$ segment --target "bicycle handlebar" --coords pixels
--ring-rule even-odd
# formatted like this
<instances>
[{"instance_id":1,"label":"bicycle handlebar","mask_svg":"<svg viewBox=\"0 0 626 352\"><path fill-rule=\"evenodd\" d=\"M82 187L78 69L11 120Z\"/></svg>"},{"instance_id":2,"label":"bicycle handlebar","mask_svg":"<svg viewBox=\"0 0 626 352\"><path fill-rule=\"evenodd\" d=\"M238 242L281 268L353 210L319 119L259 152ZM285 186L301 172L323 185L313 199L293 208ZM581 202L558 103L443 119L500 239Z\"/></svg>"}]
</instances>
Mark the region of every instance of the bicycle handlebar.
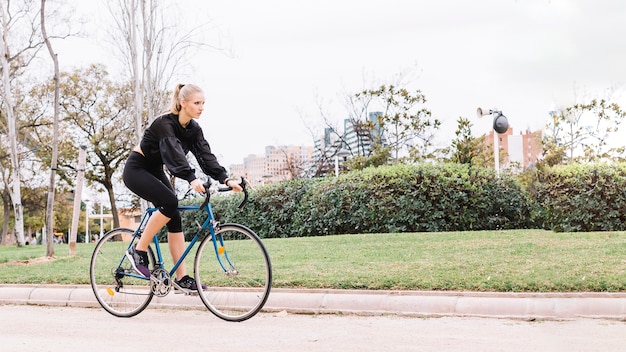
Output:
<instances>
[{"instance_id":1,"label":"bicycle handlebar","mask_svg":"<svg viewBox=\"0 0 626 352\"><path fill-rule=\"evenodd\" d=\"M238 184L243 188L244 198L237 208L241 209L247 203L248 199L248 192L247 187L248 183L243 176L241 179L241 183ZM199 209L202 209L209 203L210 199L211 192L208 191L211 185L210 181L206 181L203 185L205 189L205 199ZM218 186L217 191L220 192L226 192L232 190L232 187Z\"/></svg>"}]
</instances>

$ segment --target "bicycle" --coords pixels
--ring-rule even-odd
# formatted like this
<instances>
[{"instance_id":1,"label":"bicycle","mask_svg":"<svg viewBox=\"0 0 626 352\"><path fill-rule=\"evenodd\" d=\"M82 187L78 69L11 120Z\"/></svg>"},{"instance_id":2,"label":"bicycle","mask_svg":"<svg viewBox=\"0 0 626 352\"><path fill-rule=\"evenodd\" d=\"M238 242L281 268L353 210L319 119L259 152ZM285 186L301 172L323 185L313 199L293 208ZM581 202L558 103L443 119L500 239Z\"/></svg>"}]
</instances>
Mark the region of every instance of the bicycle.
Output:
<instances>
[{"instance_id":1,"label":"bicycle","mask_svg":"<svg viewBox=\"0 0 626 352\"><path fill-rule=\"evenodd\" d=\"M269 295L272 281L272 268L269 255L259 236L246 226L233 223L220 224L214 216L210 201L210 182L204 184L206 191L204 202L199 206L178 206L179 211L203 210L208 214L202 225L195 221L199 228L195 235L187 245L181 257L170 270L166 270L157 235L148 248L149 267L151 271L151 277L147 278L133 270L125 254L139 239L149 218L158 208L152 207L145 211L136 230L125 228L116 228L106 233L97 243L92 255L90 265L90 280L92 289L100 305L111 314L118 317L132 317L143 311L149 304L154 296L162 297L174 290L187 295L198 295L208 310L218 317L227 321L243 321L252 317L262 309ZM172 277L179 266L192 251L197 242L194 263L194 278L199 291L192 291L179 286ZM248 200L247 182L243 177L241 184L244 196L239 208L243 207ZM231 188L220 188L216 191L227 191Z\"/></svg>"}]
</instances>

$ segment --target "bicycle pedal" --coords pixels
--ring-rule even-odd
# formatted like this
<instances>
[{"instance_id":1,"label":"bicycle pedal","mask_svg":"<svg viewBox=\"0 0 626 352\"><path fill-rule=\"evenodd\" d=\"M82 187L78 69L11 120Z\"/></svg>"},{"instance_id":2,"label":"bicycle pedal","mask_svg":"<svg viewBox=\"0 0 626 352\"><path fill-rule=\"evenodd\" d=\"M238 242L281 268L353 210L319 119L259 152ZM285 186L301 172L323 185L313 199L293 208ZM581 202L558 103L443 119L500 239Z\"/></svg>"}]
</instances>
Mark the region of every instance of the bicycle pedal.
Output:
<instances>
[{"instance_id":1,"label":"bicycle pedal","mask_svg":"<svg viewBox=\"0 0 626 352\"><path fill-rule=\"evenodd\" d=\"M176 294L182 294L190 296L197 296L198 294L198 292L194 290L190 290L182 288L175 287L174 292Z\"/></svg>"}]
</instances>

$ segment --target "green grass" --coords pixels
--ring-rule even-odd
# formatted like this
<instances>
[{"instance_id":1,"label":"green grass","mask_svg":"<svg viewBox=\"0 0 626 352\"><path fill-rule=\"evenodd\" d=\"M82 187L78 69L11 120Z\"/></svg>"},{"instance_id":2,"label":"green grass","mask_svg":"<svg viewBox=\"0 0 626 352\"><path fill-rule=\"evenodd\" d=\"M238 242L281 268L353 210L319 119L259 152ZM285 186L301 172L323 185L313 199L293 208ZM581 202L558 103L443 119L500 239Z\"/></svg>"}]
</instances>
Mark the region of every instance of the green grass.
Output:
<instances>
[{"instance_id":1,"label":"green grass","mask_svg":"<svg viewBox=\"0 0 626 352\"><path fill-rule=\"evenodd\" d=\"M516 292L626 292L626 232L576 233L556 233L539 230L513 230L504 231L345 235L263 240L273 261L274 287L293 288L387 289L413 290L450 290ZM70 258L68 245L55 245L55 259L27 264L18 261L45 256L45 246L6 247L0 245L0 283L31 283L88 284L89 261L94 245L78 243L76 256ZM188 271L192 271L193 261L187 260ZM167 245L163 244L164 256L168 259Z\"/></svg>"}]
</instances>

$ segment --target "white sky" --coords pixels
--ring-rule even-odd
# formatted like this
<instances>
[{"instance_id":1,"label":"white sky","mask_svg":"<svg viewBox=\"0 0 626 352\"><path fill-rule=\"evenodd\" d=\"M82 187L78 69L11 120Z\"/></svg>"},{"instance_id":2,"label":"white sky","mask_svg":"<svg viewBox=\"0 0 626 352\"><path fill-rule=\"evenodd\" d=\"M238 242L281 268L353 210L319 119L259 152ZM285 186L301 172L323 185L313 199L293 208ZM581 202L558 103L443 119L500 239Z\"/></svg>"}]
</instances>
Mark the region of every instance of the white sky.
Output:
<instances>
[{"instance_id":1,"label":"white sky","mask_svg":"<svg viewBox=\"0 0 626 352\"><path fill-rule=\"evenodd\" d=\"M323 124L317 105L320 99L331 117L338 123L348 116L342 104L342 96L392 81L399 72L412 68L417 69L409 87L421 90L428 100L425 107L444 123L440 140L452 137L458 116L472 118L476 136L489 132L491 121L476 119L476 107L497 108L503 111L515 131L543 128L550 108L568 106L589 97L618 97L626 80L626 2L618 0L379 0L287 0L243 1L186 0L178 2L184 17L180 21L213 20L223 44L232 47L234 58L214 52L202 54L192 60L196 65L184 83L196 83L206 91L207 105L201 121L208 140L224 166L241 162L248 154L263 154L267 145L313 145L312 127L319 136ZM102 41L85 39L80 46L81 54L68 59L73 65L101 62L107 57ZM92 3L74 0L84 6ZM61 51L59 58L63 66L64 58Z\"/></svg>"}]
</instances>

